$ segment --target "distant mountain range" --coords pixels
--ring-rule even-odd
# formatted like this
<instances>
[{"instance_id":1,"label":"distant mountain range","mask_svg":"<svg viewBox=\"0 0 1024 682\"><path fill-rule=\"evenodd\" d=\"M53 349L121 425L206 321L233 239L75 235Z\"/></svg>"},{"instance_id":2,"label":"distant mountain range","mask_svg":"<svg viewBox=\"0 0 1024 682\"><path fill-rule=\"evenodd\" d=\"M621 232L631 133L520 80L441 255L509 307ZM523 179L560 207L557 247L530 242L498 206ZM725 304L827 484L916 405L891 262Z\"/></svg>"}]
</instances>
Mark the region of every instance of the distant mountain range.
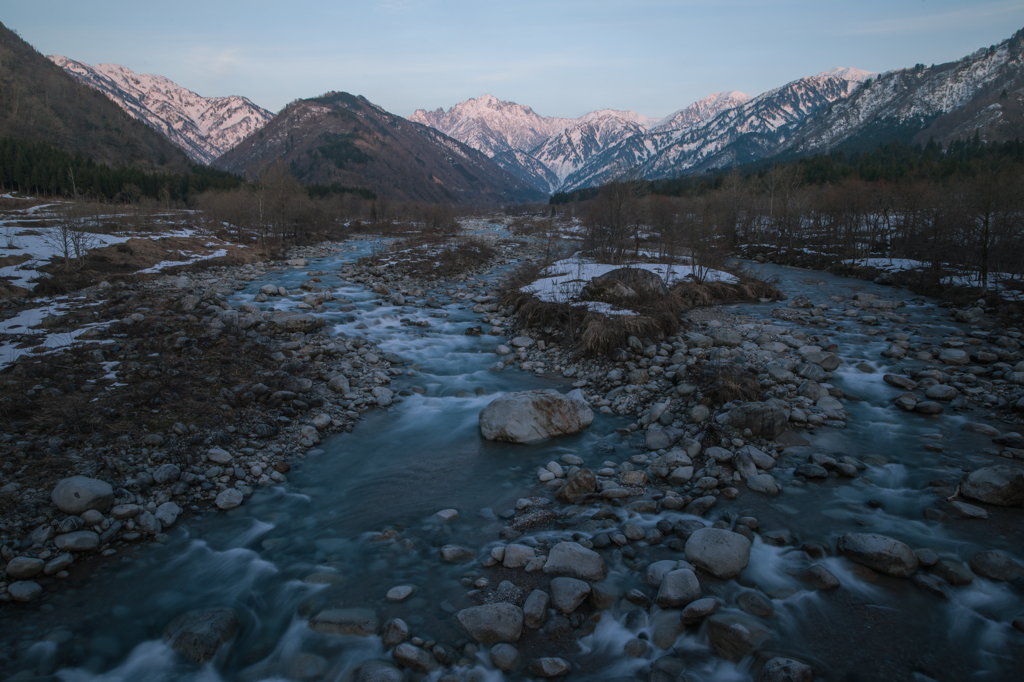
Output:
<instances>
[{"instance_id":1,"label":"distant mountain range","mask_svg":"<svg viewBox=\"0 0 1024 682\"><path fill-rule=\"evenodd\" d=\"M1023 43L1021 31L1005 41L947 64L898 69L880 75L852 68L838 68L797 80L754 97L733 91L712 94L660 120L630 111L598 110L577 118L544 117L528 107L487 95L435 111L417 110L406 121L363 99L342 93L298 102L274 116L242 97L203 98L160 76L139 75L116 65L89 66L61 57L51 58L77 79L103 92L126 111L160 131L196 161L238 171L277 158L285 158L302 182L338 182L404 198L468 201L509 201L598 185L627 170L653 180L775 159L790 158L837 149L865 150L892 139L924 143L930 136L944 143L977 133L986 141L1024 137L1024 81L1021 74Z\"/></svg>"},{"instance_id":2,"label":"distant mountain range","mask_svg":"<svg viewBox=\"0 0 1024 682\"><path fill-rule=\"evenodd\" d=\"M302 183L365 188L388 198L430 202L483 203L514 203L546 200L546 194L491 162L486 155L434 129L389 113L359 96L333 92L320 97L293 102L256 134L250 136L215 161L214 167L250 176L272 162L280 160L288 163L293 175Z\"/></svg>"},{"instance_id":3,"label":"distant mountain range","mask_svg":"<svg viewBox=\"0 0 1024 682\"><path fill-rule=\"evenodd\" d=\"M272 113L239 96L205 98L176 84L163 76L136 73L125 67L114 64L101 64L92 66L61 56L53 55L48 58L77 80L101 92L132 116L159 131L180 148L195 162L207 165L270 121Z\"/></svg>"}]
</instances>

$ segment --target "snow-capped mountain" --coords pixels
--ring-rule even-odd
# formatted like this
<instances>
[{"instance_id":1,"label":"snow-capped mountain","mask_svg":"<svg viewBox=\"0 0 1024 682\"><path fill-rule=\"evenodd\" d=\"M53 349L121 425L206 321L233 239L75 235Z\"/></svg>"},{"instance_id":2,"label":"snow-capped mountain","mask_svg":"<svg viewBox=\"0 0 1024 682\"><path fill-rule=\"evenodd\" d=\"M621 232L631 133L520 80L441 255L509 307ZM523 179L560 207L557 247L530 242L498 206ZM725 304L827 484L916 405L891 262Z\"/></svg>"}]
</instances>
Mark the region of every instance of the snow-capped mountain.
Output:
<instances>
[{"instance_id":1,"label":"snow-capped mountain","mask_svg":"<svg viewBox=\"0 0 1024 682\"><path fill-rule=\"evenodd\" d=\"M816 76L800 79L754 98L739 91L716 92L660 120L629 111L599 110L576 119L541 117L528 107L502 101L490 95L460 103L445 112L440 109L434 112L418 111L409 118L436 128L493 157L503 167L546 192L568 190L599 184L627 169L638 169L647 178L663 178L703 168L752 161L783 143L810 118L834 102L847 97L874 74L856 69L839 67Z\"/></svg>"},{"instance_id":2,"label":"snow-capped mountain","mask_svg":"<svg viewBox=\"0 0 1024 682\"><path fill-rule=\"evenodd\" d=\"M246 98L238 96L205 98L176 84L163 76L136 73L125 67L113 64L103 64L92 66L57 55L47 57L81 82L102 92L129 114L162 133L197 163L208 164L262 127L273 117L272 113L259 107Z\"/></svg>"},{"instance_id":3,"label":"snow-capped mountain","mask_svg":"<svg viewBox=\"0 0 1024 682\"><path fill-rule=\"evenodd\" d=\"M529 107L501 100L489 94L458 103L446 111L440 108L434 111L417 110L408 119L432 127L488 155L503 168L546 192L557 191L565 177L579 167L594 153L628 137L658 125L661 121L635 112L607 109L595 111L578 118L541 117Z\"/></svg>"},{"instance_id":4,"label":"snow-capped mountain","mask_svg":"<svg viewBox=\"0 0 1024 682\"><path fill-rule=\"evenodd\" d=\"M981 49L955 62L927 67L923 65L886 72L867 82L851 96L810 121L798 134L780 147L780 151L803 155L824 151L839 145L873 145L886 138L900 137L924 143L930 136L945 143L958 137L968 137L978 131L984 139L1012 139L1021 133L1020 115L1004 116L1008 109L1019 110L1021 92L1024 88L1024 31L1018 31L1014 36L994 46Z\"/></svg>"}]
</instances>

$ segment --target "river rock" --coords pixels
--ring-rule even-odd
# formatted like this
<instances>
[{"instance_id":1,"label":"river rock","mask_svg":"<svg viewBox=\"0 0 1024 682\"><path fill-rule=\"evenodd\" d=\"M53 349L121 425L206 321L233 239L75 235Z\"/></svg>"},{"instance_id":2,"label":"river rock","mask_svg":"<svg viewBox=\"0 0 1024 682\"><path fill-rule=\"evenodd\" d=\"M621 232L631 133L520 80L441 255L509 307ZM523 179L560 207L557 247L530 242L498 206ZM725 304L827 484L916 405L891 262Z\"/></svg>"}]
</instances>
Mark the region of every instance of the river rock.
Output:
<instances>
[{"instance_id":1,"label":"river rock","mask_svg":"<svg viewBox=\"0 0 1024 682\"><path fill-rule=\"evenodd\" d=\"M751 543L745 536L724 529L712 528L702 528L693 532L686 543L685 550L686 559L689 563L722 579L732 578L740 574L749 562Z\"/></svg>"},{"instance_id":2,"label":"river rock","mask_svg":"<svg viewBox=\"0 0 1024 682\"><path fill-rule=\"evenodd\" d=\"M446 563L453 563L473 559L475 555L470 549L454 545L444 545L440 551L442 561Z\"/></svg>"},{"instance_id":3,"label":"river rock","mask_svg":"<svg viewBox=\"0 0 1024 682\"><path fill-rule=\"evenodd\" d=\"M785 429L788 422L788 415L778 404L767 402L754 402L744 404L731 410L728 414L728 422L731 427L740 431L749 428L754 435L770 439L777 438Z\"/></svg>"},{"instance_id":4,"label":"river rock","mask_svg":"<svg viewBox=\"0 0 1024 682\"><path fill-rule=\"evenodd\" d=\"M515 605L504 603L494 603L464 609L456 614L456 619L477 642L487 644L500 642L514 643L519 640L522 630L524 619L524 611Z\"/></svg>"},{"instance_id":5,"label":"river rock","mask_svg":"<svg viewBox=\"0 0 1024 682\"><path fill-rule=\"evenodd\" d=\"M201 664L212 660L218 649L233 637L239 626L238 616L231 608L216 608L190 611L179 616L169 623L164 634L164 641L171 647L197 663Z\"/></svg>"},{"instance_id":6,"label":"river rock","mask_svg":"<svg viewBox=\"0 0 1024 682\"><path fill-rule=\"evenodd\" d=\"M976 470L966 475L960 483L960 493L966 497L990 504L1001 506L1019 506L1024 504L1024 470L1011 465L996 465Z\"/></svg>"},{"instance_id":7,"label":"river rock","mask_svg":"<svg viewBox=\"0 0 1024 682\"><path fill-rule=\"evenodd\" d=\"M328 609L321 612L309 620L309 628L322 633L353 635L366 637L376 634L379 626L379 621L375 612L369 609L361 608L342 608L338 609Z\"/></svg>"},{"instance_id":8,"label":"river rock","mask_svg":"<svg viewBox=\"0 0 1024 682\"><path fill-rule=\"evenodd\" d=\"M158 506L154 514L157 521L163 526L170 526L175 523L182 510L175 502L167 502Z\"/></svg>"},{"instance_id":9,"label":"river rock","mask_svg":"<svg viewBox=\"0 0 1024 682\"><path fill-rule=\"evenodd\" d=\"M604 561L598 553L586 548L576 542L564 541L555 545L549 553L548 558L544 566L544 573L556 575L562 575L590 581L603 580L607 574L607 568Z\"/></svg>"},{"instance_id":10,"label":"river rock","mask_svg":"<svg viewBox=\"0 0 1024 682\"><path fill-rule=\"evenodd\" d=\"M54 541L58 550L62 552L71 552L92 551L98 549L100 543L99 536L94 532L90 530L81 530L56 536Z\"/></svg>"},{"instance_id":11,"label":"river rock","mask_svg":"<svg viewBox=\"0 0 1024 682\"><path fill-rule=\"evenodd\" d=\"M547 657L534 660L529 667L530 672L534 675L545 678L552 678L568 674L571 670L571 666L566 660L555 657Z\"/></svg>"},{"instance_id":12,"label":"river rock","mask_svg":"<svg viewBox=\"0 0 1024 682\"><path fill-rule=\"evenodd\" d=\"M680 621L685 624L693 624L699 622L716 611L720 607L721 603L718 599L712 598L703 598L692 602L683 609L680 615Z\"/></svg>"},{"instance_id":13,"label":"river rock","mask_svg":"<svg viewBox=\"0 0 1024 682\"><path fill-rule=\"evenodd\" d=\"M228 488L217 495L215 499L215 505L220 509L226 511L236 508L242 504L244 497L241 491L234 488Z\"/></svg>"},{"instance_id":14,"label":"river rock","mask_svg":"<svg viewBox=\"0 0 1024 682\"><path fill-rule=\"evenodd\" d=\"M16 557L7 563L6 570L8 576L16 580L22 580L31 578L41 572L44 566L44 561L38 558L22 557Z\"/></svg>"},{"instance_id":15,"label":"river rock","mask_svg":"<svg viewBox=\"0 0 1024 682\"><path fill-rule=\"evenodd\" d=\"M400 668L388 662L376 660L371 660L361 666L355 679L358 682L405 682L405 675Z\"/></svg>"},{"instance_id":16,"label":"river rock","mask_svg":"<svg viewBox=\"0 0 1024 682\"><path fill-rule=\"evenodd\" d=\"M746 482L747 487L751 490L768 495L777 495L782 491L774 477L770 474L766 473L747 477Z\"/></svg>"},{"instance_id":17,"label":"river rock","mask_svg":"<svg viewBox=\"0 0 1024 682\"><path fill-rule=\"evenodd\" d=\"M381 634L384 647L388 648L396 646L404 641L409 637L410 631L409 627L402 619L396 618L388 622L384 627Z\"/></svg>"},{"instance_id":18,"label":"river rock","mask_svg":"<svg viewBox=\"0 0 1024 682\"><path fill-rule=\"evenodd\" d=\"M479 419L482 434L487 440L520 443L529 443L551 437L576 433L590 426L593 420L593 412L577 390L564 396L551 388L539 390L509 393L491 402L480 412Z\"/></svg>"},{"instance_id":19,"label":"river rock","mask_svg":"<svg viewBox=\"0 0 1024 682\"><path fill-rule=\"evenodd\" d=\"M949 348L940 350L938 361L944 364L961 366L969 364L970 358L967 352L959 349L947 349Z\"/></svg>"},{"instance_id":20,"label":"river rock","mask_svg":"<svg viewBox=\"0 0 1024 682\"><path fill-rule=\"evenodd\" d=\"M1012 581L1024 577L1024 567L1004 552L997 550L987 550L976 553L970 560L970 568L976 574L989 579L999 581Z\"/></svg>"},{"instance_id":21,"label":"river rock","mask_svg":"<svg viewBox=\"0 0 1024 682\"><path fill-rule=\"evenodd\" d=\"M181 474L181 470L177 465L171 464L164 464L156 469L152 474L155 485L168 485L179 480Z\"/></svg>"},{"instance_id":22,"label":"river rock","mask_svg":"<svg viewBox=\"0 0 1024 682\"><path fill-rule=\"evenodd\" d=\"M908 578L918 570L918 560L912 549L904 543L889 537L878 534L866 533L851 533L840 537L837 546L837 552L853 561L890 576Z\"/></svg>"},{"instance_id":23,"label":"river rock","mask_svg":"<svg viewBox=\"0 0 1024 682\"><path fill-rule=\"evenodd\" d=\"M760 680L764 682L813 682L814 676L813 668L793 659L778 657L769 660L762 669Z\"/></svg>"},{"instance_id":24,"label":"river rock","mask_svg":"<svg viewBox=\"0 0 1024 682\"><path fill-rule=\"evenodd\" d=\"M743 658L756 650L771 636L770 632L756 620L748 616L731 613L712 615L704 621L708 626L707 635L717 655L727 661L738 662Z\"/></svg>"},{"instance_id":25,"label":"river rock","mask_svg":"<svg viewBox=\"0 0 1024 682\"><path fill-rule=\"evenodd\" d=\"M349 381L343 374L338 374L330 379L327 384L328 388L335 393L342 394L346 394L351 392Z\"/></svg>"},{"instance_id":26,"label":"river rock","mask_svg":"<svg viewBox=\"0 0 1024 682\"><path fill-rule=\"evenodd\" d=\"M7 591L13 600L19 602L30 602L40 597L43 593L43 589L37 582L26 580L13 582L8 586Z\"/></svg>"},{"instance_id":27,"label":"river rock","mask_svg":"<svg viewBox=\"0 0 1024 682\"><path fill-rule=\"evenodd\" d=\"M413 670L426 671L433 669L436 665L434 658L432 655L423 649L408 643L402 643L397 646L392 653L392 658L401 665Z\"/></svg>"},{"instance_id":28,"label":"river rock","mask_svg":"<svg viewBox=\"0 0 1024 682\"><path fill-rule=\"evenodd\" d=\"M226 451L220 448L210 448L207 452L207 460L215 464L222 465L226 465L232 463L232 456Z\"/></svg>"},{"instance_id":29,"label":"river rock","mask_svg":"<svg viewBox=\"0 0 1024 682\"><path fill-rule=\"evenodd\" d=\"M490 658L495 667L502 671L509 672L515 670L519 666L521 658L518 650L515 646L505 643L498 643L493 646L490 651Z\"/></svg>"},{"instance_id":30,"label":"river rock","mask_svg":"<svg viewBox=\"0 0 1024 682\"><path fill-rule=\"evenodd\" d=\"M73 476L59 481L51 493L51 500L56 507L67 514L79 515L87 510L94 509L102 512L111 506L113 499L113 487L104 481L83 476Z\"/></svg>"},{"instance_id":31,"label":"river rock","mask_svg":"<svg viewBox=\"0 0 1024 682\"><path fill-rule=\"evenodd\" d=\"M519 544L510 544L504 548L504 555L502 561L502 565L506 568L524 568L536 555L534 548Z\"/></svg>"},{"instance_id":32,"label":"river rock","mask_svg":"<svg viewBox=\"0 0 1024 682\"><path fill-rule=\"evenodd\" d=\"M550 598L547 592L538 589L531 592L523 606L525 626L536 629L542 627L547 617L547 613L550 601Z\"/></svg>"},{"instance_id":33,"label":"river rock","mask_svg":"<svg viewBox=\"0 0 1024 682\"><path fill-rule=\"evenodd\" d=\"M558 490L556 497L571 504L576 502L577 499L583 495L593 493L596 491L597 484L595 475L591 470L584 468L573 470L566 478L566 482Z\"/></svg>"},{"instance_id":34,"label":"river rock","mask_svg":"<svg viewBox=\"0 0 1024 682\"><path fill-rule=\"evenodd\" d=\"M666 574L661 584L655 602L661 608L669 608L686 606L698 598L701 593L701 587L693 571L688 569L677 569Z\"/></svg>"},{"instance_id":35,"label":"river rock","mask_svg":"<svg viewBox=\"0 0 1024 682\"><path fill-rule=\"evenodd\" d=\"M552 606L560 612L567 615L573 612L584 602L591 591L590 585L584 581L573 578L563 577L557 577L552 580L550 585Z\"/></svg>"}]
</instances>

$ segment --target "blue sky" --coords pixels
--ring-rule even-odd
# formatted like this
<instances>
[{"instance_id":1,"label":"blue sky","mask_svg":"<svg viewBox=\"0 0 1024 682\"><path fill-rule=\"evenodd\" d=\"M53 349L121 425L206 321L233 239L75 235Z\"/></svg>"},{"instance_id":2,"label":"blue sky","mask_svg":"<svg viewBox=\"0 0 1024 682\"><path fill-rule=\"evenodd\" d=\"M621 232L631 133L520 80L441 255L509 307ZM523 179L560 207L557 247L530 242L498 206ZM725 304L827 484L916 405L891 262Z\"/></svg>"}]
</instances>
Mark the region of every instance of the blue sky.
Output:
<instances>
[{"instance_id":1,"label":"blue sky","mask_svg":"<svg viewBox=\"0 0 1024 682\"><path fill-rule=\"evenodd\" d=\"M715 91L739 90L755 95L795 79L841 65L874 71L950 61L1006 38L1024 26L1024 0L763 0L513 1L369 0L362 2L223 0L156 2L141 0L33 0L5 5L0 20L45 54L59 54L91 64L112 61L139 72L161 74L204 96L240 94L275 112L291 100L338 89L359 94L395 113L406 116L417 108L434 109L487 93L533 107L541 115L574 117L598 108L631 109L650 116L663 116Z\"/></svg>"}]
</instances>

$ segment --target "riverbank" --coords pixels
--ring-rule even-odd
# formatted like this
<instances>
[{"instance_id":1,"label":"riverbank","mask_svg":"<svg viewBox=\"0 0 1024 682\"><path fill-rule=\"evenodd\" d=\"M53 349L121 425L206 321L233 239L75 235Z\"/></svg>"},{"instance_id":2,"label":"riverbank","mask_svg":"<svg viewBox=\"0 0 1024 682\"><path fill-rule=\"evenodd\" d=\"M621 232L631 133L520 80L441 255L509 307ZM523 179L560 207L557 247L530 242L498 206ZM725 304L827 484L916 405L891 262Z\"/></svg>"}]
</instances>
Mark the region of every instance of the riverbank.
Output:
<instances>
[{"instance_id":1,"label":"riverbank","mask_svg":"<svg viewBox=\"0 0 1024 682\"><path fill-rule=\"evenodd\" d=\"M896 680L970 671L989 681L1020 661L1013 628L1024 607L1014 590L1021 516L1012 478L1002 485L970 476L1015 460L1017 330L993 327L983 315L963 323L925 299L898 299L894 290L778 269L786 303L749 303L690 310L678 335L632 340L609 356L582 360L527 326L498 299L501 279L537 252L495 229L484 236L497 255L462 274L440 278L416 264L416 274L381 249L293 253L307 264L268 269L199 309L206 328L228 317L254 315L282 348L266 365L237 353L213 356L255 366L272 395L289 389L267 380L308 379L311 389L241 407L209 417L238 442L194 444L200 458L216 446L251 467L251 458L275 453L254 434L255 423L278 424L282 458L306 456L278 485L251 485L251 495L202 460L183 470L209 482L200 511L221 483L242 492L244 503L221 514L182 514L159 544L129 543L96 577L66 578L76 588L5 606L18 622L2 631L11 674L73 674L90 680L104 672L125 678L188 679L203 670L219 679L482 679L566 674L577 680L628 677L716 679L841 679L855 672ZM579 391L594 420L584 432L528 445L482 440L477 415L496 395L539 388ZM271 333L271 320L282 313L326 320L317 330ZM300 428L330 409L340 424L317 430L321 444L304 444ZM142 444L135 440L126 450L155 481L158 459L139 460ZM349 392L326 391L335 371L345 374ZM303 284L330 288L332 300L317 299ZM915 409L931 400L943 413ZM239 413L253 416L229 433ZM159 485L143 491L156 504Z\"/></svg>"}]
</instances>

